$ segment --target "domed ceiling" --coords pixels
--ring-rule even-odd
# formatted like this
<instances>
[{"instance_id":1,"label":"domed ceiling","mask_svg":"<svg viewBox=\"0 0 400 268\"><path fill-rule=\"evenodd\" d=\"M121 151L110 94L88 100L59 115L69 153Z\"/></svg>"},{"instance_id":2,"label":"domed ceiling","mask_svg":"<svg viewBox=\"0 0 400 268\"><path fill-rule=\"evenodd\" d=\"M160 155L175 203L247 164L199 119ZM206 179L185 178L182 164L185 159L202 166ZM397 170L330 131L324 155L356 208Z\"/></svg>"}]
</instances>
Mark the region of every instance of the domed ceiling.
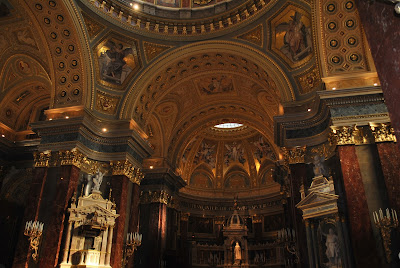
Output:
<instances>
[{"instance_id":1,"label":"domed ceiling","mask_svg":"<svg viewBox=\"0 0 400 268\"><path fill-rule=\"evenodd\" d=\"M273 183L272 176L272 172L274 165L274 161L278 158L277 154L264 136L251 127L244 125L238 127L228 128L220 128L218 125L204 130L191 140L185 148L181 156L179 165L181 170L183 179L187 182L189 188L205 190L213 190L218 189L224 191L228 191L249 190L255 188L264 187Z\"/></svg>"}]
</instances>

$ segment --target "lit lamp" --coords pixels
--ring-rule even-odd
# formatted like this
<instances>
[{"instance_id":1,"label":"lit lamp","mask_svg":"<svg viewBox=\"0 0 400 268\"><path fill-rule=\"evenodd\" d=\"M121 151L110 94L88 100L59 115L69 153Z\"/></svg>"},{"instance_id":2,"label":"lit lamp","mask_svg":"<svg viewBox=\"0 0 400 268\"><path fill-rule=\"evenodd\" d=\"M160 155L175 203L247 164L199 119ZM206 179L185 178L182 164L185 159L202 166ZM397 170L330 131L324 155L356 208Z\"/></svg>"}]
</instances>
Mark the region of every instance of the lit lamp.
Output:
<instances>
[{"instance_id":1,"label":"lit lamp","mask_svg":"<svg viewBox=\"0 0 400 268\"><path fill-rule=\"evenodd\" d=\"M142 238L142 234L140 234L137 232L133 233L128 233L127 236L125 248L125 252L124 253L125 257L123 260L123 266L125 267L128 262L129 259L133 254L137 247L141 245Z\"/></svg>"},{"instance_id":2,"label":"lit lamp","mask_svg":"<svg viewBox=\"0 0 400 268\"><path fill-rule=\"evenodd\" d=\"M35 252L32 253L32 257L35 262L39 261L38 260L38 249L40 244L40 240L41 236L42 236L44 223L43 223L36 221L33 222L31 221L27 222L26 223L24 234L29 237L30 245L30 251L31 249Z\"/></svg>"},{"instance_id":3,"label":"lit lamp","mask_svg":"<svg viewBox=\"0 0 400 268\"><path fill-rule=\"evenodd\" d=\"M398 227L398 221L397 214L395 210L391 209L391 212L387 207L386 212L386 216L383 212L381 208L380 208L378 213L377 211L373 212L373 215L374 221L376 225L380 230L383 241L384 248L386 253L386 257L389 264L391 261L391 248L390 250L391 242L391 233L392 229Z\"/></svg>"}]
</instances>

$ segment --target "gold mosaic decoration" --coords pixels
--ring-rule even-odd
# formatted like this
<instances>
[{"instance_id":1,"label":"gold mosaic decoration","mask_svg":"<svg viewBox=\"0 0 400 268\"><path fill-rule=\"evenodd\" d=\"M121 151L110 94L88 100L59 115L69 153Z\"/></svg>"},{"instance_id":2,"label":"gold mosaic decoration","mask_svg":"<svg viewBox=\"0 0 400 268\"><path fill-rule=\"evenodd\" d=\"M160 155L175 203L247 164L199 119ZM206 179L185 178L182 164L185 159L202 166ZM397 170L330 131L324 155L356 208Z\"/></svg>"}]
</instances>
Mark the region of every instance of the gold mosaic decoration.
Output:
<instances>
[{"instance_id":1,"label":"gold mosaic decoration","mask_svg":"<svg viewBox=\"0 0 400 268\"><path fill-rule=\"evenodd\" d=\"M242 39L261 47L263 46L263 38L264 40L263 33L263 28L262 23L251 30L241 35L237 36L238 39Z\"/></svg>"},{"instance_id":2,"label":"gold mosaic decoration","mask_svg":"<svg viewBox=\"0 0 400 268\"><path fill-rule=\"evenodd\" d=\"M143 42L144 50L147 63L148 62L149 62L162 53L172 47L159 44L147 42Z\"/></svg>"},{"instance_id":3,"label":"gold mosaic decoration","mask_svg":"<svg viewBox=\"0 0 400 268\"><path fill-rule=\"evenodd\" d=\"M112 115L115 114L118 104L120 100L120 97L110 95L100 91L97 91L97 93L96 110L102 113L108 114Z\"/></svg>"},{"instance_id":4,"label":"gold mosaic decoration","mask_svg":"<svg viewBox=\"0 0 400 268\"><path fill-rule=\"evenodd\" d=\"M297 80L300 85L299 90L301 95L303 95L313 91L317 87L319 86L321 82L321 78L320 76L318 67L315 67L303 74L296 77Z\"/></svg>"},{"instance_id":5,"label":"gold mosaic decoration","mask_svg":"<svg viewBox=\"0 0 400 268\"><path fill-rule=\"evenodd\" d=\"M82 13L83 18L90 38L93 38L97 36L105 27L93 19L89 16L84 13Z\"/></svg>"}]
</instances>

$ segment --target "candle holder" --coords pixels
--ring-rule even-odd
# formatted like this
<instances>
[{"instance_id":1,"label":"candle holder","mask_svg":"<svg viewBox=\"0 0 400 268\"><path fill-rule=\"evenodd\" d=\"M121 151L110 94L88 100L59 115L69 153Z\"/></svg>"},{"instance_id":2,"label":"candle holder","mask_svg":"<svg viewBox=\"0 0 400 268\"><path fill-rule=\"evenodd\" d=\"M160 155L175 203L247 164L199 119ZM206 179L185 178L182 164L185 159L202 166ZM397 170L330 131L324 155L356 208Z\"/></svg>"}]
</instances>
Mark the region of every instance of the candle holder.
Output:
<instances>
[{"instance_id":1,"label":"candle holder","mask_svg":"<svg viewBox=\"0 0 400 268\"><path fill-rule=\"evenodd\" d=\"M300 262L299 255L296 244L296 238L295 229L283 228L283 229L277 231L277 241L278 243L282 243L287 252L293 257L294 257L294 263L298 263ZM285 265L287 264L287 266L291 266L290 261L291 260L287 259Z\"/></svg>"},{"instance_id":2,"label":"candle holder","mask_svg":"<svg viewBox=\"0 0 400 268\"><path fill-rule=\"evenodd\" d=\"M125 267L128 262L130 258L133 254L136 249L141 245L142 238L142 234L136 232L134 233L128 233L127 236L124 253L123 263L123 267Z\"/></svg>"},{"instance_id":3,"label":"candle holder","mask_svg":"<svg viewBox=\"0 0 400 268\"><path fill-rule=\"evenodd\" d=\"M24 234L27 236L29 236L29 240L30 244L29 250L33 250L32 255L33 260L37 263L38 259L38 250L40 245L40 241L41 235L42 237L44 223L43 223L36 221L33 222L31 221L27 222L26 223Z\"/></svg>"},{"instance_id":4,"label":"candle holder","mask_svg":"<svg viewBox=\"0 0 400 268\"><path fill-rule=\"evenodd\" d=\"M391 256L392 252L390 248L391 244L391 233L392 229L397 228L399 221L398 223L397 212L394 210L392 208L390 212L388 208L386 210L386 215L384 215L384 214L381 208L380 208L378 212L377 211L373 212L373 215L374 221L376 225L380 230L386 255L387 262L390 263L391 261Z\"/></svg>"}]
</instances>

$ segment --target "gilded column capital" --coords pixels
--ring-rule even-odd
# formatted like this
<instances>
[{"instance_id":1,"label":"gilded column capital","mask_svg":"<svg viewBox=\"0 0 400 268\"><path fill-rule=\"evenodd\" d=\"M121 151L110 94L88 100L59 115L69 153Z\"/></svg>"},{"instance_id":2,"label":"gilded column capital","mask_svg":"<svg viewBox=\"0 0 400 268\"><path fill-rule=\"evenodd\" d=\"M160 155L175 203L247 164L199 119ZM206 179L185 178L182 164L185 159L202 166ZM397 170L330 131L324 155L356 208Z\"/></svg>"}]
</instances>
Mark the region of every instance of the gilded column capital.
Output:
<instances>
[{"instance_id":1,"label":"gilded column capital","mask_svg":"<svg viewBox=\"0 0 400 268\"><path fill-rule=\"evenodd\" d=\"M252 222L255 223L262 223L262 220L263 216L261 215L253 215L252 218Z\"/></svg>"},{"instance_id":2,"label":"gilded column capital","mask_svg":"<svg viewBox=\"0 0 400 268\"><path fill-rule=\"evenodd\" d=\"M354 138L353 134L354 128L353 126L344 126L340 127L331 127L331 133L330 140L331 144L342 145L346 145L355 144Z\"/></svg>"},{"instance_id":3,"label":"gilded column capital","mask_svg":"<svg viewBox=\"0 0 400 268\"><path fill-rule=\"evenodd\" d=\"M110 164L112 171L112 175L123 175L127 177L128 177L131 182L136 184L139 185L144 177L144 175L140 169L136 167L128 160L124 160L122 161L114 161L110 162Z\"/></svg>"},{"instance_id":4,"label":"gilded column capital","mask_svg":"<svg viewBox=\"0 0 400 268\"><path fill-rule=\"evenodd\" d=\"M70 166L68 165L74 166L89 174L95 174L99 170L105 170L104 163L94 160L88 158L84 154L74 148L73 150L66 150L51 152L52 151L44 152L34 152L34 167L43 167Z\"/></svg>"},{"instance_id":5,"label":"gilded column capital","mask_svg":"<svg viewBox=\"0 0 400 268\"><path fill-rule=\"evenodd\" d=\"M306 146L299 146L291 148L282 147L282 148L284 155L284 159L286 163L290 164L305 163Z\"/></svg>"},{"instance_id":6,"label":"gilded column capital","mask_svg":"<svg viewBox=\"0 0 400 268\"><path fill-rule=\"evenodd\" d=\"M392 128L390 123L383 123L381 124L370 124L370 127L375 139L375 142L396 142L397 140L394 131L394 129Z\"/></svg>"},{"instance_id":7,"label":"gilded column capital","mask_svg":"<svg viewBox=\"0 0 400 268\"><path fill-rule=\"evenodd\" d=\"M172 196L165 191L161 190L162 191L142 191L140 195L140 200L141 204L160 203L162 203L168 205L170 204L173 198Z\"/></svg>"},{"instance_id":8,"label":"gilded column capital","mask_svg":"<svg viewBox=\"0 0 400 268\"><path fill-rule=\"evenodd\" d=\"M34 159L34 167L49 167L51 159L51 152L35 152L33 153Z\"/></svg>"}]
</instances>

